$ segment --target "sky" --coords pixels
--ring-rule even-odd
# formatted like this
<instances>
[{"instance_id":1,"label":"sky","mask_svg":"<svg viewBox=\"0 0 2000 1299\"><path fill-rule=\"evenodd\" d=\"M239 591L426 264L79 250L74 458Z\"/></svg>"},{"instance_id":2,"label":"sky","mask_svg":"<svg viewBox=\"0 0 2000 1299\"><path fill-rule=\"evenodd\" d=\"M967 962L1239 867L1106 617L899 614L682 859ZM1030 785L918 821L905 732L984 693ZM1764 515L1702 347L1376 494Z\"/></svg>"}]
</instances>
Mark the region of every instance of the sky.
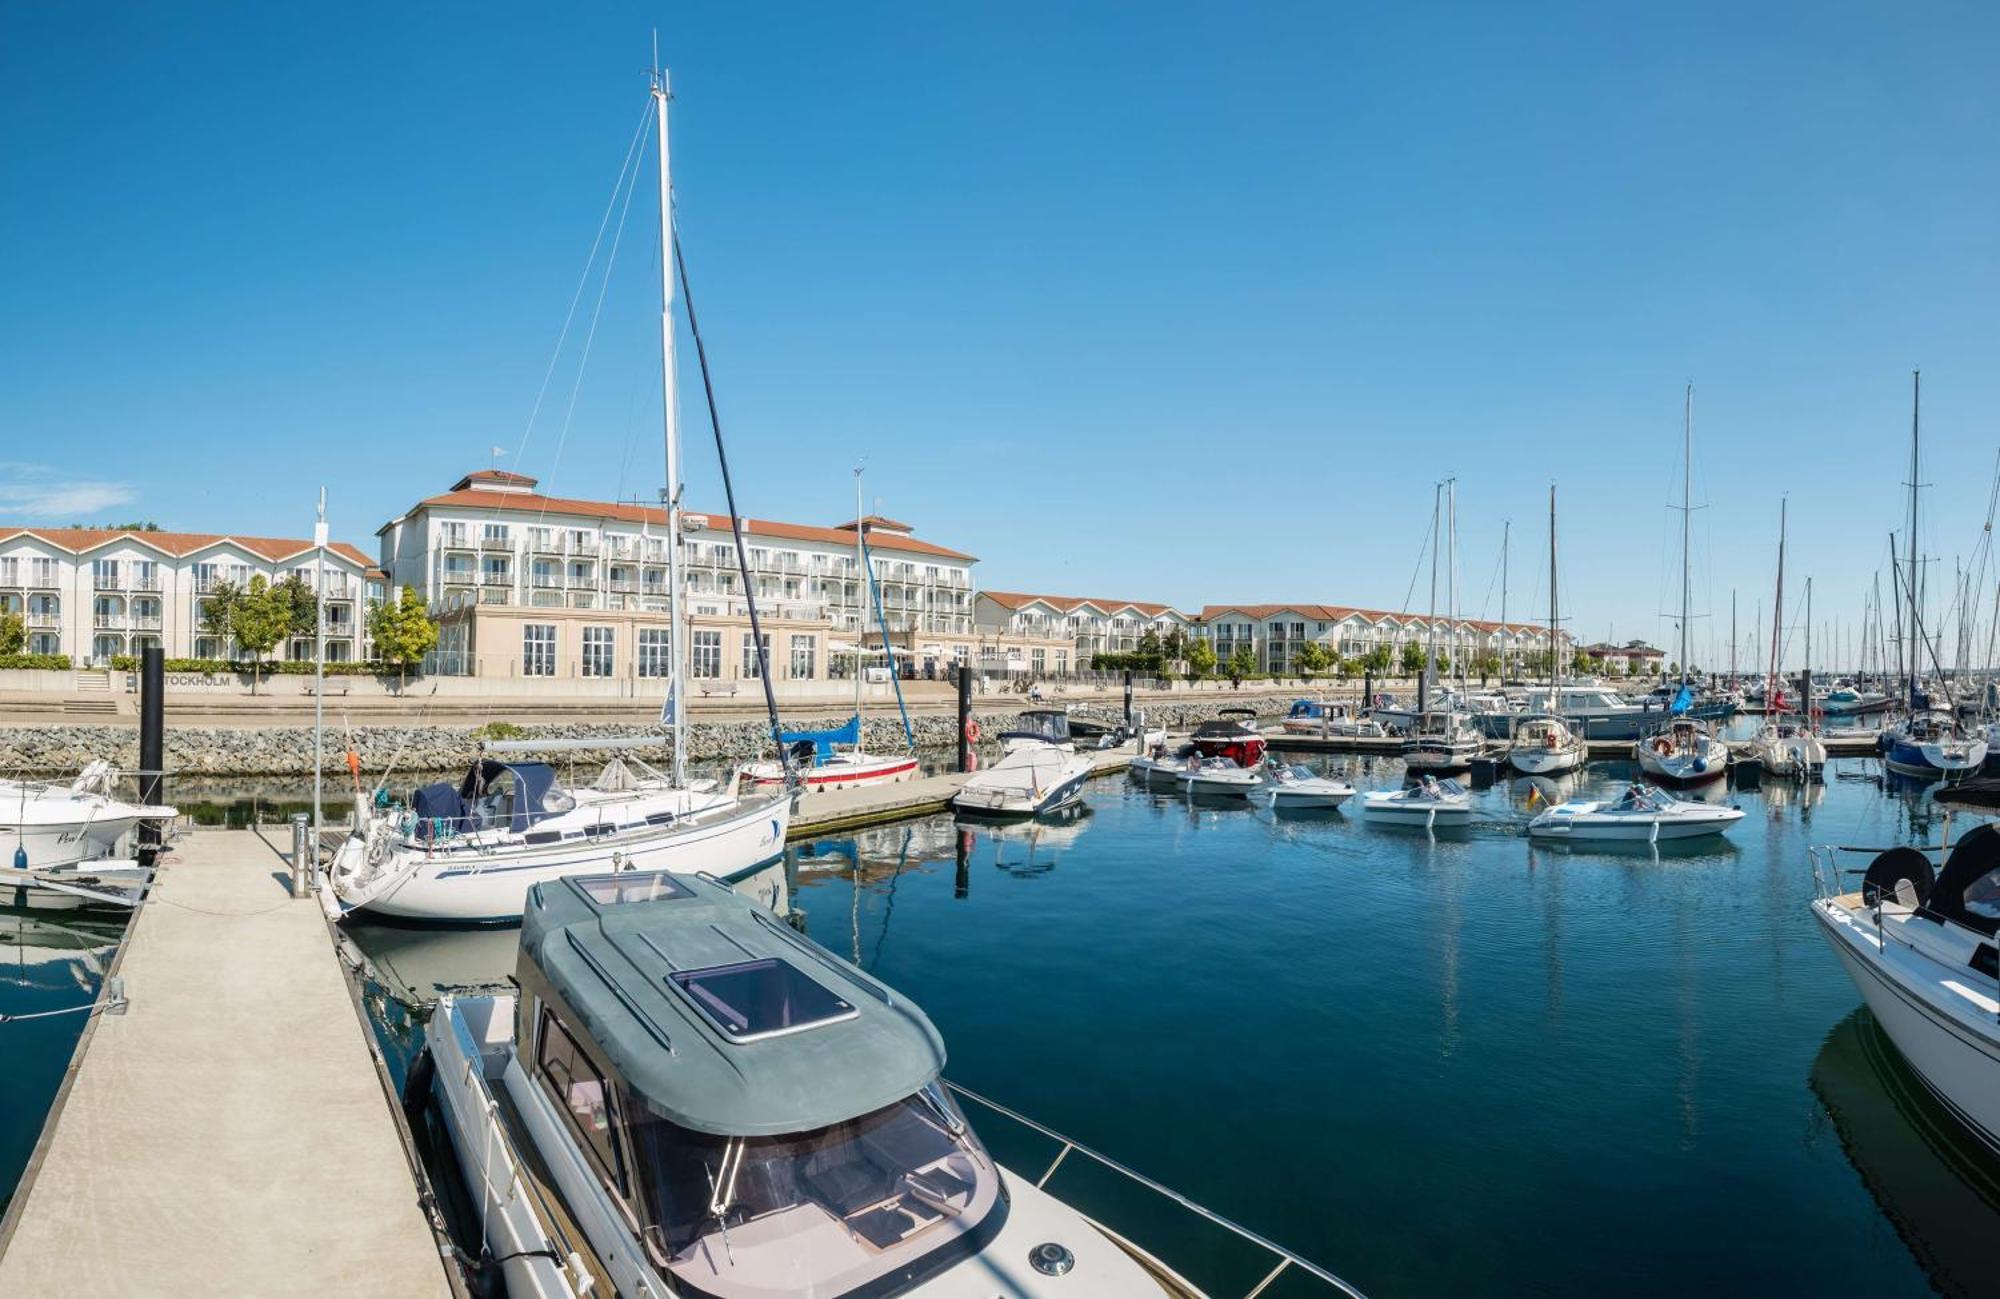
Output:
<instances>
[{"instance_id":1,"label":"sky","mask_svg":"<svg viewBox=\"0 0 2000 1299\"><path fill-rule=\"evenodd\" d=\"M305 536L323 483L334 534L373 550L378 525L496 458L562 496L654 499L660 483L657 209L649 150L629 207L610 202L646 102L654 29L672 76L676 204L742 511L806 523L850 519L859 460L871 506L979 559L981 587L1176 603L1296 601L1426 609L1433 484L1457 477L1460 612L1498 617L1503 529L1509 616L1547 616L1547 489L1558 488L1563 601L1575 634L1674 644L1684 386L1693 383L1695 657L1723 663L1734 591L1742 658L1772 603L1780 500L1789 497L1788 632L1796 661L1804 578L1814 578L1814 636L1852 639L1906 503L1912 370L1924 371L1924 551L1935 604L1979 554L1999 450L2000 8L1973 5L1563 6L1044 4L0 5L0 524L151 521L182 530ZM686 332L681 339L690 503L719 509L722 494ZM1984 563L1987 623L2000 568Z\"/></svg>"}]
</instances>

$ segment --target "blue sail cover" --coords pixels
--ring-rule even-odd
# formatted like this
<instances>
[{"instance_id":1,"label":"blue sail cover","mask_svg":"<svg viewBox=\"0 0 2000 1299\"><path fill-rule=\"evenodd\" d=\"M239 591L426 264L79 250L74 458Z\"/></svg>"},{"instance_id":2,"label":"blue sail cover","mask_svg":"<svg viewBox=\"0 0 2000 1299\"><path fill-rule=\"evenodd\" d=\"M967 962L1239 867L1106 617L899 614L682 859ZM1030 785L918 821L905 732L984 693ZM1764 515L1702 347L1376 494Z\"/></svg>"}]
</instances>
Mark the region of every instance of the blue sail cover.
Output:
<instances>
[{"instance_id":1,"label":"blue sail cover","mask_svg":"<svg viewBox=\"0 0 2000 1299\"><path fill-rule=\"evenodd\" d=\"M1694 700L1693 691L1689 685L1683 684L1674 698L1670 706L1670 712L1677 715L1688 712L1693 705Z\"/></svg>"},{"instance_id":2,"label":"blue sail cover","mask_svg":"<svg viewBox=\"0 0 2000 1299\"><path fill-rule=\"evenodd\" d=\"M861 720L858 714L840 727L826 730L810 731L781 731L780 742L787 747L808 741L814 745L814 762L823 762L831 757L834 745L859 746Z\"/></svg>"}]
</instances>

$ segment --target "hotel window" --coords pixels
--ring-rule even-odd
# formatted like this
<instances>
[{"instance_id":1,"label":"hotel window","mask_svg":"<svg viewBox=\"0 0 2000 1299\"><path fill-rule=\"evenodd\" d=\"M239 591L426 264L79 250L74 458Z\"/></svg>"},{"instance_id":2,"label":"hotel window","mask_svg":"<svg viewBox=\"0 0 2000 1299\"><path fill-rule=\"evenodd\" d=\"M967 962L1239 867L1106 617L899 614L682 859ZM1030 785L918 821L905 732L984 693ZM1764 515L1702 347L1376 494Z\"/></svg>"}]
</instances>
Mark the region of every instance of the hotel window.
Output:
<instances>
[{"instance_id":1,"label":"hotel window","mask_svg":"<svg viewBox=\"0 0 2000 1299\"><path fill-rule=\"evenodd\" d=\"M692 656L690 676L700 679L715 679L721 676L721 632L713 630L692 632L691 646Z\"/></svg>"},{"instance_id":2,"label":"hotel window","mask_svg":"<svg viewBox=\"0 0 2000 1299\"><path fill-rule=\"evenodd\" d=\"M790 677L795 680L813 679L815 673L815 637L795 634L790 637Z\"/></svg>"},{"instance_id":3,"label":"hotel window","mask_svg":"<svg viewBox=\"0 0 2000 1299\"><path fill-rule=\"evenodd\" d=\"M489 522L484 524L482 528L482 539L487 542L506 543L510 541L509 525Z\"/></svg>"},{"instance_id":4,"label":"hotel window","mask_svg":"<svg viewBox=\"0 0 2000 1299\"><path fill-rule=\"evenodd\" d=\"M529 527L530 546L535 550L546 551L553 548L553 531L549 527Z\"/></svg>"},{"instance_id":5,"label":"hotel window","mask_svg":"<svg viewBox=\"0 0 2000 1299\"><path fill-rule=\"evenodd\" d=\"M669 630L661 628L648 628L638 631L638 676L659 678L669 676L671 672Z\"/></svg>"},{"instance_id":6,"label":"hotel window","mask_svg":"<svg viewBox=\"0 0 2000 1299\"><path fill-rule=\"evenodd\" d=\"M33 584L40 587L56 586L56 562L53 558L37 557L32 560Z\"/></svg>"},{"instance_id":7,"label":"hotel window","mask_svg":"<svg viewBox=\"0 0 2000 1299\"><path fill-rule=\"evenodd\" d=\"M447 546L464 546L466 539L466 531L464 523L446 523L441 526L441 533L442 543Z\"/></svg>"},{"instance_id":8,"label":"hotel window","mask_svg":"<svg viewBox=\"0 0 2000 1299\"><path fill-rule=\"evenodd\" d=\"M1069 670L1069 654L1067 650L1057 649L1055 653L1055 670L1057 675L1062 676L1067 675Z\"/></svg>"},{"instance_id":9,"label":"hotel window","mask_svg":"<svg viewBox=\"0 0 2000 1299\"><path fill-rule=\"evenodd\" d=\"M119 565L117 560L95 560L92 565L95 584L98 588L114 588L118 585Z\"/></svg>"},{"instance_id":10,"label":"hotel window","mask_svg":"<svg viewBox=\"0 0 2000 1299\"><path fill-rule=\"evenodd\" d=\"M748 632L742 635L742 678L752 680L761 679L761 664L759 652L759 640L754 638ZM761 637L762 659L769 659L770 635L767 633Z\"/></svg>"},{"instance_id":11,"label":"hotel window","mask_svg":"<svg viewBox=\"0 0 2000 1299\"><path fill-rule=\"evenodd\" d=\"M523 628L523 676L553 677L556 673L556 627L552 624L526 624Z\"/></svg>"},{"instance_id":12,"label":"hotel window","mask_svg":"<svg viewBox=\"0 0 2000 1299\"><path fill-rule=\"evenodd\" d=\"M1046 651L1042 648L1036 648L1031 651L1031 668L1037 675L1044 671L1046 659Z\"/></svg>"},{"instance_id":13,"label":"hotel window","mask_svg":"<svg viewBox=\"0 0 2000 1299\"><path fill-rule=\"evenodd\" d=\"M491 578L506 578L510 576L510 559L504 555L489 555L482 557L482 571L485 576Z\"/></svg>"},{"instance_id":14,"label":"hotel window","mask_svg":"<svg viewBox=\"0 0 2000 1299\"><path fill-rule=\"evenodd\" d=\"M19 576L19 563L17 558L13 557L0 558L0 586L16 586L20 585Z\"/></svg>"},{"instance_id":15,"label":"hotel window","mask_svg":"<svg viewBox=\"0 0 2000 1299\"><path fill-rule=\"evenodd\" d=\"M581 675L585 677L609 677L615 674L615 629L611 627L585 627L583 631Z\"/></svg>"},{"instance_id":16,"label":"hotel window","mask_svg":"<svg viewBox=\"0 0 2000 1299\"><path fill-rule=\"evenodd\" d=\"M157 589L157 580L158 566L156 561L136 561L133 565L133 584L137 589L148 590Z\"/></svg>"}]
</instances>

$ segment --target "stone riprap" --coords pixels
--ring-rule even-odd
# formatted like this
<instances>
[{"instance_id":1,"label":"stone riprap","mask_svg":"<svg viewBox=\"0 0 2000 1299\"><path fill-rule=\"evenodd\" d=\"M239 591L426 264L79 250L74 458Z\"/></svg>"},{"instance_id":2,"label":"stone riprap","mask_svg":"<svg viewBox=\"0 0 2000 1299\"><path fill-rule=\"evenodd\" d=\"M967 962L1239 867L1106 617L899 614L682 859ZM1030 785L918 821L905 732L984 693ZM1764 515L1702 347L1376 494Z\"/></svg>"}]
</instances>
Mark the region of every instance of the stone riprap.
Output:
<instances>
[{"instance_id":1,"label":"stone riprap","mask_svg":"<svg viewBox=\"0 0 2000 1299\"><path fill-rule=\"evenodd\" d=\"M168 772L195 775L298 775L312 772L313 734L310 726L232 727L167 727L165 758ZM401 771L439 771L460 767L476 748L475 726L422 725L328 728L325 742L328 770L340 770L350 739L366 774L392 766ZM127 724L0 727L0 772L69 773L102 756L124 771L138 766L137 729ZM691 762L724 762L769 752L768 730L762 721L699 721L688 726L688 757ZM1250 706L1269 716L1280 712L1293 695L1271 696L1247 693L1185 701L1152 701L1144 709L1148 725L1180 730L1215 717L1221 708ZM636 730L628 724L527 724L517 728L528 740L632 736ZM957 723L953 716L927 715L911 719L919 748L939 750L957 745ZM895 751L904 743L900 719L875 715L865 721L864 745L880 751ZM983 735L989 739L1017 723L1019 708L974 710ZM846 717L787 720L788 729L838 727ZM570 753L574 759L614 756L607 751Z\"/></svg>"}]
</instances>

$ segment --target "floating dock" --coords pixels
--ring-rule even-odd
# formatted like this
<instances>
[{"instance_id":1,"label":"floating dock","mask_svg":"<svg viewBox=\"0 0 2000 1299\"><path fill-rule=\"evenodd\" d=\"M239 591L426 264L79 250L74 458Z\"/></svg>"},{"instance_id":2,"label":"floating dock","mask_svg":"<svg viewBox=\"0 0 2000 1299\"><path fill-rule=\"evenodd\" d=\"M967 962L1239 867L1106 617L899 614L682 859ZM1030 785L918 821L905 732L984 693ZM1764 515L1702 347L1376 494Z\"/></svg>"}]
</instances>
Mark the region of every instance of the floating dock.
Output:
<instances>
[{"instance_id":1,"label":"floating dock","mask_svg":"<svg viewBox=\"0 0 2000 1299\"><path fill-rule=\"evenodd\" d=\"M317 902L288 895L286 853L257 832L194 832L164 859L152 896L134 917L115 966L130 1004L122 1013L92 1016L0 1233L0 1296L449 1295L453 1290L364 1024Z\"/></svg>"},{"instance_id":2,"label":"floating dock","mask_svg":"<svg viewBox=\"0 0 2000 1299\"><path fill-rule=\"evenodd\" d=\"M960 773L945 773L894 784L851 789L808 792L802 796L791 821L787 838L793 841L949 811L950 801L967 777ZM1092 778L1124 771L1133 757L1129 747L1092 753L1095 769Z\"/></svg>"},{"instance_id":3,"label":"floating dock","mask_svg":"<svg viewBox=\"0 0 2000 1299\"><path fill-rule=\"evenodd\" d=\"M1307 736L1269 731L1265 737L1273 751L1394 757L1401 756L1404 737ZM1878 731L1820 733L1830 758L1879 756ZM1635 741L1628 740L1586 740L1586 757L1591 760L1632 758ZM1734 741L1727 744L1734 759L1749 754L1751 745L1746 741ZM1505 742L1487 741L1486 756L1505 756Z\"/></svg>"}]
</instances>

